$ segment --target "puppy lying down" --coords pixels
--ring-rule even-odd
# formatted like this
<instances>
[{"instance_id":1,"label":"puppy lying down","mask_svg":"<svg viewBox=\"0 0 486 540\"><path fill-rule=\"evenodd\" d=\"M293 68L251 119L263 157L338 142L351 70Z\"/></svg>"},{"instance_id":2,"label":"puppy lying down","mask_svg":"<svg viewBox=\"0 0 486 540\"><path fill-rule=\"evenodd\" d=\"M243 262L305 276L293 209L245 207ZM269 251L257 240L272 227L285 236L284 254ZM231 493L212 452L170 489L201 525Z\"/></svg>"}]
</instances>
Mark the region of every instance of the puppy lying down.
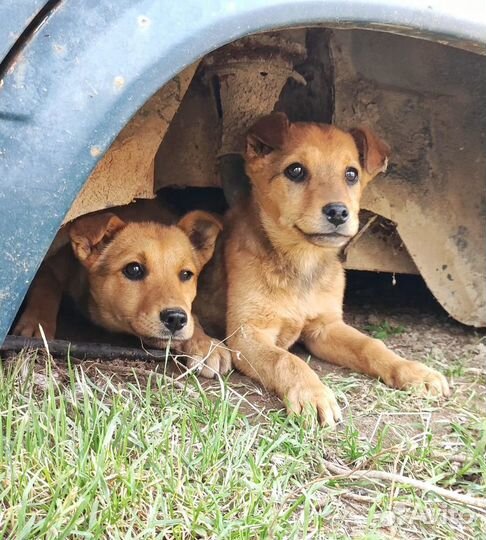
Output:
<instances>
[{"instance_id":1,"label":"puppy lying down","mask_svg":"<svg viewBox=\"0 0 486 540\"><path fill-rule=\"evenodd\" d=\"M29 337L40 337L39 324L48 339L55 338L58 312L63 294L68 295L80 311L91 321L107 330L137 336L148 346L165 349L170 339L171 347L189 358L188 367L193 367L205 359L201 374L207 377L226 373L231 367L231 353L222 346L218 346L207 336L192 312L192 304L196 295L198 275L213 254L216 240L221 230L221 223L218 218L206 212L197 210L187 214L172 226L160 221L174 222L171 215L157 207L157 201L140 201L134 205L88 215L79 218L66 227L56 244L67 242L44 261L29 291L25 309L14 329L14 334Z\"/></svg>"},{"instance_id":2,"label":"puppy lying down","mask_svg":"<svg viewBox=\"0 0 486 540\"><path fill-rule=\"evenodd\" d=\"M206 329L217 327L217 315L225 314L225 334L237 369L276 393L286 404L289 412L299 413L310 407L316 410L322 423L331 425L342 418L340 409L333 393L307 363L289 350L296 343L302 343L316 358L379 378L390 387L415 390L439 396L450 394L445 376L425 364L398 356L381 341L365 335L343 321L343 302L345 275L339 256L341 250L358 231L360 201L363 190L379 174L386 171L390 148L369 129L363 127L345 131L330 125L289 121L283 113L274 113L258 119L247 134L244 158L251 189L236 200L225 216L224 237L224 277L217 273L218 252L212 259L200 280L200 290L196 303L210 304L217 305L219 291L224 308L201 312L202 322ZM207 321L209 315L215 315L215 321ZM215 282L206 284L206 276Z\"/></svg>"}]
</instances>

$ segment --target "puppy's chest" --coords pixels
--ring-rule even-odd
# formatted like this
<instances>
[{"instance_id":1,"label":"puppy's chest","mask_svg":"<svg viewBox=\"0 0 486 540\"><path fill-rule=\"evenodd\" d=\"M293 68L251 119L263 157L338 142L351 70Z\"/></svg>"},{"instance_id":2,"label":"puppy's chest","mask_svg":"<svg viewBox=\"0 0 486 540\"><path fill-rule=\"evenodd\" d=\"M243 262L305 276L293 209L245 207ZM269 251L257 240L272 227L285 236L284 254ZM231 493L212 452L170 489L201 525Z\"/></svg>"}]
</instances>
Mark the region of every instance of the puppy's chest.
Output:
<instances>
[{"instance_id":1,"label":"puppy's chest","mask_svg":"<svg viewBox=\"0 0 486 540\"><path fill-rule=\"evenodd\" d=\"M330 284L333 280L334 271L328 271L333 269L328 269L323 265L315 265L313 267L302 269L303 270L293 267L273 266L273 268L262 268L260 280L265 283L268 296L283 306L289 306L289 311L296 313L300 319L313 314L315 301L323 292L330 288Z\"/></svg>"},{"instance_id":2,"label":"puppy's chest","mask_svg":"<svg viewBox=\"0 0 486 540\"><path fill-rule=\"evenodd\" d=\"M327 275L323 274L316 276L310 285L306 283L303 287L301 282L293 283L291 281L274 288L272 293L269 297L273 306L280 323L280 329L277 342L278 345L284 348L288 348L298 340L307 322L317 318L331 306L325 306L325 299L327 295L321 293L332 288L330 281L332 281L331 276Z\"/></svg>"},{"instance_id":3,"label":"puppy's chest","mask_svg":"<svg viewBox=\"0 0 486 540\"><path fill-rule=\"evenodd\" d=\"M316 318L322 311L323 306L319 306L316 298L315 291L310 290L306 292L289 291L282 290L280 294L275 297L276 302L274 302L275 313L279 320L279 331L277 341L277 345L284 348L288 348L298 340L308 320Z\"/></svg>"},{"instance_id":4,"label":"puppy's chest","mask_svg":"<svg viewBox=\"0 0 486 540\"><path fill-rule=\"evenodd\" d=\"M321 283L324 278L324 270L322 266L318 264L297 266L279 258L270 258L266 261L262 261L260 279L264 281L270 293L278 295L282 293L289 297L292 296L310 298L315 294L315 291L321 288Z\"/></svg>"}]
</instances>

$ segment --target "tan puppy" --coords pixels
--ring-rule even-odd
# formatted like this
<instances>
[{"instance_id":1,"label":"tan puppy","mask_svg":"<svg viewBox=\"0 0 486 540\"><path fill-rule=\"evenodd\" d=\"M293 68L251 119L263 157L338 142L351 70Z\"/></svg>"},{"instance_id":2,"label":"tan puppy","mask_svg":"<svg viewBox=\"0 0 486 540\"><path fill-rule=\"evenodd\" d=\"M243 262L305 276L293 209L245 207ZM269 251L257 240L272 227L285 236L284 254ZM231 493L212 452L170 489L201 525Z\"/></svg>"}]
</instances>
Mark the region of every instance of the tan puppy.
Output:
<instances>
[{"instance_id":1,"label":"tan puppy","mask_svg":"<svg viewBox=\"0 0 486 540\"><path fill-rule=\"evenodd\" d=\"M165 348L169 339L173 347L190 357L189 367L193 367L210 353L201 373L212 378L216 372L225 374L231 366L230 353L223 347L214 347L190 310L196 294L198 274L213 254L216 239L221 229L221 221L207 212L195 211L186 215L173 227L154 222L126 222L112 212L103 212L79 218L70 225L68 231L70 242L42 264L29 293L26 307L13 332L23 336L38 336L40 323L48 339L55 336L58 311L63 293L67 293L81 310L96 324L111 331L132 334L139 337L150 346ZM129 216L129 211L119 212Z\"/></svg>"},{"instance_id":2,"label":"tan puppy","mask_svg":"<svg viewBox=\"0 0 486 540\"><path fill-rule=\"evenodd\" d=\"M231 210L226 223L225 259L227 276L227 331L230 347L240 352L233 355L233 361L238 369L277 393L286 403L289 411L300 412L308 405L316 408L321 421L332 424L342 417L333 394L306 363L287 350L299 340L318 358L380 378L388 385L397 388L419 387L438 395L449 394L447 381L441 374L421 363L400 358L380 341L364 335L343 322L342 306L345 283L344 271L338 257L340 250L358 230L359 201L362 191L375 176L386 169L389 148L367 129L357 129L347 133L329 125L304 123L290 124L286 116L280 113L261 118L247 134L246 169L252 185L251 195Z\"/></svg>"}]
</instances>

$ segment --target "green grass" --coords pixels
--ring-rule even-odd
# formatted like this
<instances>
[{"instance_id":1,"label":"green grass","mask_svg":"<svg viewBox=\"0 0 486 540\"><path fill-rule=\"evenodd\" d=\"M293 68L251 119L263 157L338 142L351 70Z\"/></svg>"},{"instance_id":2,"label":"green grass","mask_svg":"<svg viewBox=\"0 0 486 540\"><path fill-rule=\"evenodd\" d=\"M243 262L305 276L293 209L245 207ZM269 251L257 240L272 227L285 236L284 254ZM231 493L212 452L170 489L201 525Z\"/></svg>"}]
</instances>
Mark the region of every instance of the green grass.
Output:
<instances>
[{"instance_id":1,"label":"green grass","mask_svg":"<svg viewBox=\"0 0 486 540\"><path fill-rule=\"evenodd\" d=\"M326 467L326 460L353 468L395 471L477 496L485 496L486 466L485 460L486 422L473 406L466 410L457 401L455 418L448 418L445 433L434 432L429 418L443 411L434 401L391 390L357 375L330 375L327 382L335 390L348 418L337 431L317 427L311 419L289 419L277 411L267 411L264 418L255 419L239 410L243 400L230 401L226 383L203 390L196 379L187 380L187 389L176 389L160 375L149 376L147 380L119 383L107 375L89 378L79 366L48 362L32 353L23 353L13 362L4 363L0 375L0 537L16 539L173 538L216 538L220 539L289 538L480 538L486 535L482 512L406 487L330 474ZM406 422L400 423L401 414L410 414Z\"/></svg>"}]
</instances>

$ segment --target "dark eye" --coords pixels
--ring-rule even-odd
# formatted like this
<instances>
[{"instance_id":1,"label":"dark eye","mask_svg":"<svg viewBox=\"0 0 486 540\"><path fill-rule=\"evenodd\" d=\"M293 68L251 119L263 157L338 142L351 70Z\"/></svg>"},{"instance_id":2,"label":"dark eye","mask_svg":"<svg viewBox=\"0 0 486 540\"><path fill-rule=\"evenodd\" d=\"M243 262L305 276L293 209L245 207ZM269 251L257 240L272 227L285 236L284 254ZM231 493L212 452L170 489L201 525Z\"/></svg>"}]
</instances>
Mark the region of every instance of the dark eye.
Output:
<instances>
[{"instance_id":1,"label":"dark eye","mask_svg":"<svg viewBox=\"0 0 486 540\"><path fill-rule=\"evenodd\" d=\"M180 280L184 282L187 281L189 281L194 275L194 273L192 271L188 270L182 270L179 275Z\"/></svg>"},{"instance_id":2,"label":"dark eye","mask_svg":"<svg viewBox=\"0 0 486 540\"><path fill-rule=\"evenodd\" d=\"M123 274L129 279L134 281L143 279L146 273L146 271L143 265L139 263L135 262L131 262L126 265L123 270Z\"/></svg>"},{"instance_id":3,"label":"dark eye","mask_svg":"<svg viewBox=\"0 0 486 540\"><path fill-rule=\"evenodd\" d=\"M284 174L292 181L297 182L301 182L307 178L307 171L303 165L299 163L294 163L285 168Z\"/></svg>"},{"instance_id":4,"label":"dark eye","mask_svg":"<svg viewBox=\"0 0 486 540\"><path fill-rule=\"evenodd\" d=\"M345 173L345 177L348 184L351 185L355 184L359 179L359 174L357 169L353 167L347 167Z\"/></svg>"}]
</instances>

